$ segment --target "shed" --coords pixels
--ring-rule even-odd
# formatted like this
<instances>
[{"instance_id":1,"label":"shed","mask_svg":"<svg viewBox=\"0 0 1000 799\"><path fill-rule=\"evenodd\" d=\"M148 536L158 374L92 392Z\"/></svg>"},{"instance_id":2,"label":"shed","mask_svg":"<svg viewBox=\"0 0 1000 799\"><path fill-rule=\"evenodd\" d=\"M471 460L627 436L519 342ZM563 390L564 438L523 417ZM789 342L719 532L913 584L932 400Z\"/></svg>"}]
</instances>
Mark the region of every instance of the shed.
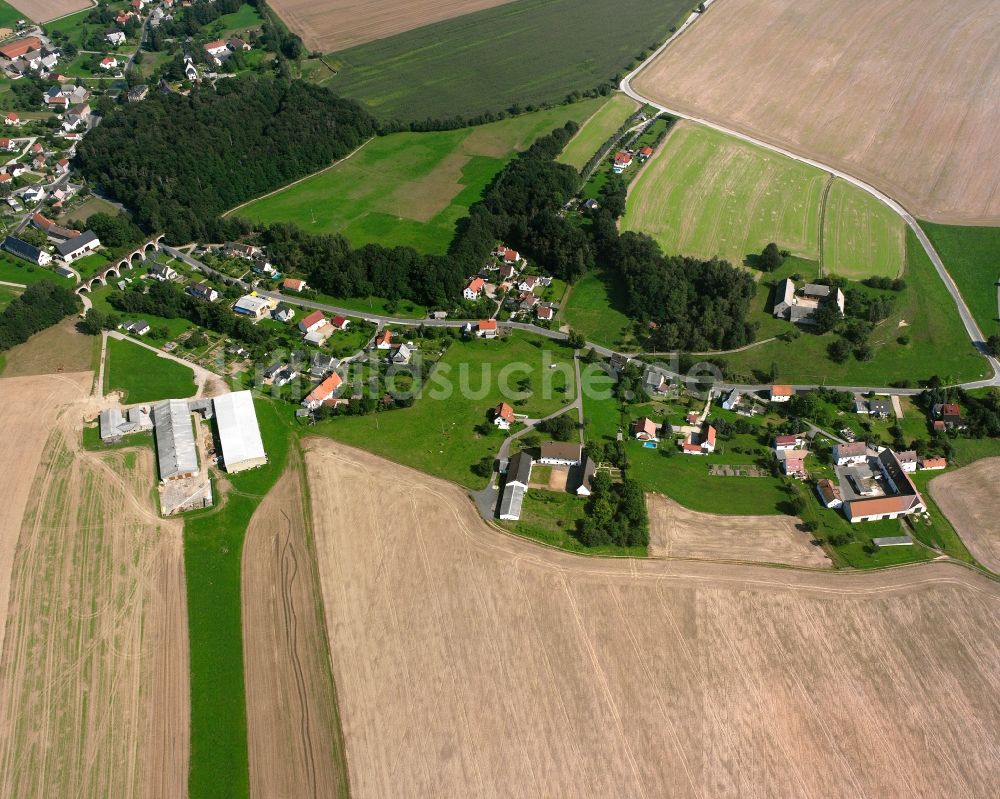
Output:
<instances>
[{"instance_id":1,"label":"shed","mask_svg":"<svg viewBox=\"0 0 1000 799\"><path fill-rule=\"evenodd\" d=\"M256 415L251 392L246 390L218 396L214 400L214 411L222 453L223 464L228 472L234 473L266 464L267 460Z\"/></svg>"}]
</instances>

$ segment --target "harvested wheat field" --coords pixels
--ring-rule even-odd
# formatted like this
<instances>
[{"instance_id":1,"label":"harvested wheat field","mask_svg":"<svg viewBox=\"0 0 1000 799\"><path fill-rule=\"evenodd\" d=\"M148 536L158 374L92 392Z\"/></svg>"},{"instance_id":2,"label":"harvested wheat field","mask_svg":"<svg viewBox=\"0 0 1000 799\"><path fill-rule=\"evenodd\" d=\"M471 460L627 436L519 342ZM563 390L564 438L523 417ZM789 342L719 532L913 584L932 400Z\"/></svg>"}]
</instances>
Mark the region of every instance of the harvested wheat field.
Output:
<instances>
[{"instance_id":1,"label":"harvested wheat field","mask_svg":"<svg viewBox=\"0 0 1000 799\"><path fill-rule=\"evenodd\" d=\"M1000 458L987 458L975 462L970 465L935 478L928 484L932 497L955 528L973 556L994 573L1000 573L1000 479Z\"/></svg>"},{"instance_id":2,"label":"harvested wheat field","mask_svg":"<svg viewBox=\"0 0 1000 799\"><path fill-rule=\"evenodd\" d=\"M185 594L180 523L161 520L154 511L149 490L155 472L149 448L97 454L79 450L81 398L90 387L93 374L0 380L0 394L8 408L26 402L24 413L6 413L8 441L17 441L19 456L5 483L15 502L3 511L2 603L5 634L0 659L0 796L166 797L186 795L188 746L188 671Z\"/></svg>"},{"instance_id":3,"label":"harvested wheat field","mask_svg":"<svg viewBox=\"0 0 1000 799\"><path fill-rule=\"evenodd\" d=\"M322 0L314 3L309 0L273 0L270 5L291 29L300 36L308 49L328 53L390 36L427 25L504 4L512 0L390 0L377 4L366 0Z\"/></svg>"},{"instance_id":4,"label":"harvested wheat field","mask_svg":"<svg viewBox=\"0 0 1000 799\"><path fill-rule=\"evenodd\" d=\"M79 373L93 368L95 352L100 343L100 337L90 336L79 333L75 328L77 318L71 317L32 336L29 340L10 349L6 354L6 366L2 373L3 378L60 373Z\"/></svg>"},{"instance_id":5,"label":"harvested wheat field","mask_svg":"<svg viewBox=\"0 0 1000 799\"><path fill-rule=\"evenodd\" d=\"M713 560L734 560L784 564L808 567L829 567L831 562L822 549L810 543L812 536L798 528L795 520L786 516L725 516L691 511L661 494L646 494L650 526L649 554L653 557L668 557Z\"/></svg>"},{"instance_id":6,"label":"harvested wheat field","mask_svg":"<svg viewBox=\"0 0 1000 799\"><path fill-rule=\"evenodd\" d=\"M304 489L301 463L293 463L259 506L249 526L243 552L243 630L251 793L255 797L334 797L346 795L346 768L343 756L315 558L304 508Z\"/></svg>"},{"instance_id":7,"label":"harvested wheat field","mask_svg":"<svg viewBox=\"0 0 1000 799\"><path fill-rule=\"evenodd\" d=\"M41 23L50 21L77 11L91 7L91 3L86 0L8 0L9 4L24 14L30 20Z\"/></svg>"},{"instance_id":8,"label":"harvested wheat field","mask_svg":"<svg viewBox=\"0 0 1000 799\"><path fill-rule=\"evenodd\" d=\"M544 548L486 527L461 489L334 442L311 440L306 454L320 576L354 797L712 796L823 797L894 796L993 796L1000 773L1000 588L979 575L946 563L873 574L825 574L764 567L670 561L592 559Z\"/></svg>"},{"instance_id":9,"label":"harvested wheat field","mask_svg":"<svg viewBox=\"0 0 1000 799\"><path fill-rule=\"evenodd\" d=\"M972 0L959 4L938 0L837 0L721 0L632 81L636 91L669 108L719 123L832 165L869 182L906 205L914 213L939 222L994 224L1000 222L1000 160L1000 102L1000 5L993 0Z\"/></svg>"}]
</instances>

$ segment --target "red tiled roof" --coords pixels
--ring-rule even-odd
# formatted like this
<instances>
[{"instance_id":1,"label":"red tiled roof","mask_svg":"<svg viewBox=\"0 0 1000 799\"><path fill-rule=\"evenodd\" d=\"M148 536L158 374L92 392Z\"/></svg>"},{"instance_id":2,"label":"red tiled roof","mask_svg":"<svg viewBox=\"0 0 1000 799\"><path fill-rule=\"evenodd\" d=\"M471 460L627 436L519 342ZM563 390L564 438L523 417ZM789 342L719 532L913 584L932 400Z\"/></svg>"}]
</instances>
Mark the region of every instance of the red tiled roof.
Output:
<instances>
[{"instance_id":1,"label":"red tiled roof","mask_svg":"<svg viewBox=\"0 0 1000 799\"><path fill-rule=\"evenodd\" d=\"M378 339L378 343L390 344L393 335L391 330L384 330L381 334Z\"/></svg>"},{"instance_id":2,"label":"red tiled roof","mask_svg":"<svg viewBox=\"0 0 1000 799\"><path fill-rule=\"evenodd\" d=\"M653 154L653 148L647 145L643 147L640 151L641 154L647 156Z\"/></svg>"},{"instance_id":3,"label":"red tiled roof","mask_svg":"<svg viewBox=\"0 0 1000 799\"><path fill-rule=\"evenodd\" d=\"M614 160L615 165L622 165L629 164L632 160L632 156L629 154L624 152L620 152L615 155Z\"/></svg>"},{"instance_id":4,"label":"red tiled roof","mask_svg":"<svg viewBox=\"0 0 1000 799\"><path fill-rule=\"evenodd\" d=\"M41 40L33 36L16 40L0 48L0 54L9 59L13 59L21 56L31 50L35 50L41 48Z\"/></svg>"},{"instance_id":5,"label":"red tiled roof","mask_svg":"<svg viewBox=\"0 0 1000 799\"><path fill-rule=\"evenodd\" d=\"M324 319L324 315L322 311L317 310L309 314L301 320L301 324L307 328Z\"/></svg>"},{"instance_id":6,"label":"red tiled roof","mask_svg":"<svg viewBox=\"0 0 1000 799\"><path fill-rule=\"evenodd\" d=\"M923 469L944 468L947 466L947 460L944 458L930 458L922 461L921 466Z\"/></svg>"},{"instance_id":7,"label":"red tiled roof","mask_svg":"<svg viewBox=\"0 0 1000 799\"><path fill-rule=\"evenodd\" d=\"M497 330L498 325L496 320L491 319L489 320L483 320L478 322L477 326L480 331L484 331Z\"/></svg>"},{"instance_id":8,"label":"red tiled roof","mask_svg":"<svg viewBox=\"0 0 1000 799\"><path fill-rule=\"evenodd\" d=\"M338 315L333 318L332 321L333 326L337 327L342 329L348 320L343 316Z\"/></svg>"},{"instance_id":9,"label":"red tiled roof","mask_svg":"<svg viewBox=\"0 0 1000 799\"><path fill-rule=\"evenodd\" d=\"M789 435L782 435L775 438L775 446L786 445L794 445L798 442L799 438L796 434L791 434Z\"/></svg>"},{"instance_id":10,"label":"red tiled roof","mask_svg":"<svg viewBox=\"0 0 1000 799\"><path fill-rule=\"evenodd\" d=\"M282 285L286 288L290 288L294 290L299 290L305 285L305 281L301 279L291 278L284 278Z\"/></svg>"},{"instance_id":11,"label":"red tiled roof","mask_svg":"<svg viewBox=\"0 0 1000 799\"><path fill-rule=\"evenodd\" d=\"M512 407L508 404L502 401L494 410L494 413L497 418L501 418L509 422L514 422L514 415Z\"/></svg>"},{"instance_id":12,"label":"red tiled roof","mask_svg":"<svg viewBox=\"0 0 1000 799\"><path fill-rule=\"evenodd\" d=\"M226 42L220 39L209 42L204 45L204 48L208 51L212 50L226 47Z\"/></svg>"},{"instance_id":13,"label":"red tiled roof","mask_svg":"<svg viewBox=\"0 0 1000 799\"><path fill-rule=\"evenodd\" d=\"M633 423L632 429L635 434L643 433L650 436L656 436L658 430L658 426L655 421L647 417L641 417Z\"/></svg>"},{"instance_id":14,"label":"red tiled roof","mask_svg":"<svg viewBox=\"0 0 1000 799\"><path fill-rule=\"evenodd\" d=\"M790 385L774 385L771 389L771 396L791 396L795 393Z\"/></svg>"},{"instance_id":15,"label":"red tiled roof","mask_svg":"<svg viewBox=\"0 0 1000 799\"><path fill-rule=\"evenodd\" d=\"M960 406L956 404L944 404L942 407L942 414L946 416L960 416L961 412Z\"/></svg>"},{"instance_id":16,"label":"red tiled roof","mask_svg":"<svg viewBox=\"0 0 1000 799\"><path fill-rule=\"evenodd\" d=\"M713 426L709 425L706 432L706 440L709 445L714 446L716 441L716 430Z\"/></svg>"},{"instance_id":17,"label":"red tiled roof","mask_svg":"<svg viewBox=\"0 0 1000 799\"><path fill-rule=\"evenodd\" d=\"M466 288L470 291L477 292L481 291L485 285L485 281L481 278L477 277L470 281L470 282Z\"/></svg>"},{"instance_id":18,"label":"red tiled roof","mask_svg":"<svg viewBox=\"0 0 1000 799\"><path fill-rule=\"evenodd\" d=\"M342 382L341 377L336 373L332 373L312 390L306 397L306 401L323 401L327 399L338 389Z\"/></svg>"},{"instance_id":19,"label":"red tiled roof","mask_svg":"<svg viewBox=\"0 0 1000 799\"><path fill-rule=\"evenodd\" d=\"M946 426L943 420L937 420L933 422L933 429L937 431L942 431L946 429Z\"/></svg>"}]
</instances>

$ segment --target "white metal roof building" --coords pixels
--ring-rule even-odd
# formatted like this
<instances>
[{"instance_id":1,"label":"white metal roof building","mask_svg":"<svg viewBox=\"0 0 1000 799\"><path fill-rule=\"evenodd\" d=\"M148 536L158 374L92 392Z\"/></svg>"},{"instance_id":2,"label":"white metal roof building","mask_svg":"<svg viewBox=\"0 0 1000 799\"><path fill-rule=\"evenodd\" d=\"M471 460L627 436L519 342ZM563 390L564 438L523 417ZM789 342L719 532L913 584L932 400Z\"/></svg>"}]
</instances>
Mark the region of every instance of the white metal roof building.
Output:
<instances>
[{"instance_id":1,"label":"white metal roof building","mask_svg":"<svg viewBox=\"0 0 1000 799\"><path fill-rule=\"evenodd\" d=\"M505 487L501 499L499 517L502 520L510 520L517 521L520 517L523 500L526 490L521 484L513 484Z\"/></svg>"},{"instance_id":2,"label":"white metal roof building","mask_svg":"<svg viewBox=\"0 0 1000 799\"><path fill-rule=\"evenodd\" d=\"M161 481L193 476L199 470L192 419L187 400L174 399L157 403L153 408L153 416L158 463Z\"/></svg>"},{"instance_id":3,"label":"white metal roof building","mask_svg":"<svg viewBox=\"0 0 1000 799\"><path fill-rule=\"evenodd\" d=\"M228 472L237 472L266 464L267 460L256 415L251 392L246 390L218 396L214 400L215 417L221 446L223 463Z\"/></svg>"}]
</instances>

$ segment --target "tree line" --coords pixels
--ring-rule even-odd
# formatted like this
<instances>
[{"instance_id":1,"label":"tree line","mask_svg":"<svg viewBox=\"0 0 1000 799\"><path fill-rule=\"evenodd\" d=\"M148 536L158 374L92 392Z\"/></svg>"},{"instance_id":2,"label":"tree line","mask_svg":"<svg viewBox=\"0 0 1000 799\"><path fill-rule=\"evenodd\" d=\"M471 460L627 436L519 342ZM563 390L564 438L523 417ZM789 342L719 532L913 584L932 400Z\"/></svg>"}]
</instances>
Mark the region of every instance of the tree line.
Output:
<instances>
[{"instance_id":1,"label":"tree line","mask_svg":"<svg viewBox=\"0 0 1000 799\"><path fill-rule=\"evenodd\" d=\"M593 475L591 483L591 495L587 502L586 517L578 523L577 535L582 544L589 547L612 544L623 547L646 546L649 540L648 518L643 491L638 481L627 478L620 483L613 483L607 471L599 471Z\"/></svg>"},{"instance_id":2,"label":"tree line","mask_svg":"<svg viewBox=\"0 0 1000 799\"><path fill-rule=\"evenodd\" d=\"M81 301L71 289L49 281L42 281L27 287L21 295L13 299L0 315L0 350L5 351L28 340L32 335L54 325L69 315L78 312Z\"/></svg>"}]
</instances>

